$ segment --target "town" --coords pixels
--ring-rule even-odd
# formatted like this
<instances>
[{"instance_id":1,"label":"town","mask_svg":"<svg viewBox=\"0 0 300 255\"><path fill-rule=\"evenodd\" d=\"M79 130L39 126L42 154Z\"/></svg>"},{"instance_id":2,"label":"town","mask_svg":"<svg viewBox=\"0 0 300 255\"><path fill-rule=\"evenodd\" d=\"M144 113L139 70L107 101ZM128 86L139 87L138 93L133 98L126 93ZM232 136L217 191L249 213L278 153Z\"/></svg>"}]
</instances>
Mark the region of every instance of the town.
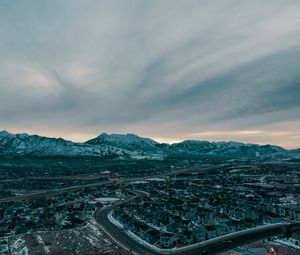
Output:
<instances>
[{"instance_id":1,"label":"town","mask_svg":"<svg viewBox=\"0 0 300 255\"><path fill-rule=\"evenodd\" d=\"M204 173L197 170L172 176L166 176L160 179L156 178L127 184L126 188L141 194L137 199L123 205L119 209L115 210L113 215L121 224L146 241L159 247L175 247L188 245L233 232L261 225L295 220L300 221L300 204L299 170L294 167L267 165L259 165L257 166L229 166L220 167L217 172Z\"/></svg>"},{"instance_id":2,"label":"town","mask_svg":"<svg viewBox=\"0 0 300 255\"><path fill-rule=\"evenodd\" d=\"M290 163L234 162L226 162L214 164L199 161L192 163L180 163L166 167L166 162L154 162L142 171L138 172L133 166L133 162L128 163L129 167L123 167L114 163L112 168L108 162L105 167L84 168L79 164L78 168L74 168L73 176L69 176L68 168L60 167L65 171L57 171L55 176L51 177L47 169L35 168L29 168L36 174L26 178L19 176L13 178L16 167L11 167L9 178L10 182L0 181L2 194L0 202L0 232L3 253L9 250L9 240L21 235L32 235L36 233L45 233L67 231L84 228L95 221L94 216L95 212L112 205L116 205L109 215L110 220L128 232L135 238L160 249L177 248L184 247L220 236L252 228L270 224L300 221L300 206L299 165ZM295 241L295 245L299 244L299 232L295 231L284 237ZM152 169L157 169L152 176L147 173ZM50 239L47 246L56 246ZM49 190L54 183L57 188ZM2 175L2 181L9 177ZM164 166L159 168L159 163Z\"/></svg>"}]
</instances>

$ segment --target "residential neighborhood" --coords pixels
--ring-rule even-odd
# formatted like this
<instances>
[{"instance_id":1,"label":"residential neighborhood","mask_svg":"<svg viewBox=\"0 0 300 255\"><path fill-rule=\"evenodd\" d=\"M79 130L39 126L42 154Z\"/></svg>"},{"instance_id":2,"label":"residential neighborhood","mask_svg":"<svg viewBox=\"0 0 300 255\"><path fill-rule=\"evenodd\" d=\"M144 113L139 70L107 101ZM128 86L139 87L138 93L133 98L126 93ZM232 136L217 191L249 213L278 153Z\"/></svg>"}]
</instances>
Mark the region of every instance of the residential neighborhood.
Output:
<instances>
[{"instance_id":1,"label":"residential neighborhood","mask_svg":"<svg viewBox=\"0 0 300 255\"><path fill-rule=\"evenodd\" d=\"M299 205L300 199L299 172L292 168L288 170L266 165L257 168L245 167L229 169L225 167L218 173L204 174L196 171L177 175L171 177L165 176L159 179L149 179L144 181L128 183L125 187L142 195L129 203L124 204L114 211L113 217L131 231L144 240L161 248L179 247L192 244L237 231L258 226L288 221L300 221L300 209Z\"/></svg>"}]
</instances>

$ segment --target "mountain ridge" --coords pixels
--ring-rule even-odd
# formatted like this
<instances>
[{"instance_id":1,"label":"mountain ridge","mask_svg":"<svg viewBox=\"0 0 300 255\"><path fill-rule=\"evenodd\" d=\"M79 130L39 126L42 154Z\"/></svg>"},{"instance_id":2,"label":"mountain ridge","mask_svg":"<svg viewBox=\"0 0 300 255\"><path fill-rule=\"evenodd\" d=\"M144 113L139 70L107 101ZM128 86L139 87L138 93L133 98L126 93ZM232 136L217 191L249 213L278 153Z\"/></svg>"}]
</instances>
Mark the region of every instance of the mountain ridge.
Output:
<instances>
[{"instance_id":1,"label":"mountain ridge","mask_svg":"<svg viewBox=\"0 0 300 255\"><path fill-rule=\"evenodd\" d=\"M212 142L200 140L185 140L181 142L169 144L160 143L152 139L138 136L134 134L111 134L103 133L96 137L85 142L80 143L67 140L60 138L53 138L36 135L29 135L25 133L19 134L12 134L5 130L0 132L0 155L44 156L72 156L79 157L90 156L103 157L132 158L162 158L175 154L188 155L192 154L197 155L223 155L239 157L243 156L248 157L274 156L283 155L294 155L299 154L300 149L287 150L279 146L267 144L261 145L249 143L233 142Z\"/></svg>"},{"instance_id":2,"label":"mountain ridge","mask_svg":"<svg viewBox=\"0 0 300 255\"><path fill-rule=\"evenodd\" d=\"M19 155L42 156L107 156L122 155L126 155L126 152L119 149L108 146L90 146L84 143L77 143L60 138L51 138L43 136L35 135L29 135L25 133L19 134L13 134L6 131L0 131L0 154L11 155Z\"/></svg>"}]
</instances>

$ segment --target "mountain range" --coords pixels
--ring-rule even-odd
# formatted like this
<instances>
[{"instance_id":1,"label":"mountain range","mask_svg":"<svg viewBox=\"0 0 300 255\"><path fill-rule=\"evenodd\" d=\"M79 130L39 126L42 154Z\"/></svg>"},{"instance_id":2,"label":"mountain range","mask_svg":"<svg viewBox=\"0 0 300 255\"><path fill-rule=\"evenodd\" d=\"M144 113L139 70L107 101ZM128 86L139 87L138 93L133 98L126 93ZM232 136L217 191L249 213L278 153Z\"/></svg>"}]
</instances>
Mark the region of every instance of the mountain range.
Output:
<instances>
[{"instance_id":1,"label":"mountain range","mask_svg":"<svg viewBox=\"0 0 300 255\"><path fill-rule=\"evenodd\" d=\"M169 144L159 143L149 138L145 138L132 134L110 134L103 133L95 138L82 143L78 143L65 140L61 138L52 138L35 135L21 134L13 134L6 131L0 131L0 155L13 156L26 156L49 157L61 156L70 157L102 157L129 158L142 159L146 158L157 159L161 159L173 155L196 155L219 156L242 157L291 156L299 157L300 153L300 149L292 150L288 150L278 146L272 145L266 145L248 144L236 142L213 142L194 140L187 140L177 143Z\"/></svg>"}]
</instances>

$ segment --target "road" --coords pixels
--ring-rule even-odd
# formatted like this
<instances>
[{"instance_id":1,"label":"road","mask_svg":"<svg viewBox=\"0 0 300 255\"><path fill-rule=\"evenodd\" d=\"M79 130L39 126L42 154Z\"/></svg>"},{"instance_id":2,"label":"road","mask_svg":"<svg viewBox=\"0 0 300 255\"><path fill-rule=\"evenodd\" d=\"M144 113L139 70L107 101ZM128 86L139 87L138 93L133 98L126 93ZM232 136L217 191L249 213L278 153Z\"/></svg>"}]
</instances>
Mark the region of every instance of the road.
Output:
<instances>
[{"instance_id":1,"label":"road","mask_svg":"<svg viewBox=\"0 0 300 255\"><path fill-rule=\"evenodd\" d=\"M132 178L117 180L110 180L93 183L89 184L73 186L57 189L35 192L29 194L13 197L11 197L0 199L0 203L4 203L11 202L19 201L27 199L36 198L45 196L49 196L66 192L71 191L80 190L80 189L96 187L98 186L110 184L120 184L123 182L129 181L144 180L145 178L146 177L134 177L136 178ZM190 171L193 168L183 168L185 169L175 170L171 172L170 175L180 174L178 173L186 172ZM147 178L162 177L166 174L164 173L159 173L161 174L157 174L149 176ZM209 169L208 167L204 167L205 170ZM20 179L19 181L23 180L24 179ZM14 181L12 180L7 180L10 181Z\"/></svg>"},{"instance_id":2,"label":"road","mask_svg":"<svg viewBox=\"0 0 300 255\"><path fill-rule=\"evenodd\" d=\"M0 203L12 202L19 201L27 199L36 198L40 197L53 195L63 193L65 192L78 190L86 188L90 188L108 184L121 184L122 182L135 181L144 180L150 178L155 178L157 177L162 178L166 175L170 176L182 173L193 171L194 167L190 167L186 168L173 170L167 173L166 172L152 175L145 177L122 178L121 180L111 180L98 182L90 184L81 185L65 187L65 188L56 189L37 192L34 192L29 194L13 197L11 197L0 199ZM220 166L205 166L200 169L204 172L211 172L216 169ZM9 181L13 181L14 180L7 180ZM20 181L22 180L24 179L20 179Z\"/></svg>"},{"instance_id":3,"label":"road","mask_svg":"<svg viewBox=\"0 0 300 255\"><path fill-rule=\"evenodd\" d=\"M114 241L124 248L133 252L133 254L148 255L160 255L167 254L178 255L182 254L187 255L201 255L216 254L233 248L238 246L281 234L282 234L293 228L300 229L300 223L282 223L267 225L237 232L211 239L207 241L176 249L155 249L139 242L128 235L120 228L114 224L108 219L108 214L118 205L114 205L97 211L94 215L94 219L103 230L112 237Z\"/></svg>"},{"instance_id":4,"label":"road","mask_svg":"<svg viewBox=\"0 0 300 255\"><path fill-rule=\"evenodd\" d=\"M107 180L109 181L105 181L88 184L83 185L71 186L63 188L50 190L38 192L33 193L19 196L0 199L0 203L11 202L15 201L19 201L27 199L36 198L45 196L49 196L66 192L80 190L80 189L91 188L99 186L111 184L115 183L115 181L113 181Z\"/></svg>"},{"instance_id":5,"label":"road","mask_svg":"<svg viewBox=\"0 0 300 255\"><path fill-rule=\"evenodd\" d=\"M112 209L116 207L116 205L111 206L113 207L107 207L101 210L97 211L96 212L94 216L95 220L98 224L106 233L110 235L115 242L117 242L118 245L127 250L133 251L137 253L137 254L146 255L156 255L161 254L156 252L155 252L151 249L141 244L129 236L121 229L112 223L110 221L108 218L108 214Z\"/></svg>"}]
</instances>

